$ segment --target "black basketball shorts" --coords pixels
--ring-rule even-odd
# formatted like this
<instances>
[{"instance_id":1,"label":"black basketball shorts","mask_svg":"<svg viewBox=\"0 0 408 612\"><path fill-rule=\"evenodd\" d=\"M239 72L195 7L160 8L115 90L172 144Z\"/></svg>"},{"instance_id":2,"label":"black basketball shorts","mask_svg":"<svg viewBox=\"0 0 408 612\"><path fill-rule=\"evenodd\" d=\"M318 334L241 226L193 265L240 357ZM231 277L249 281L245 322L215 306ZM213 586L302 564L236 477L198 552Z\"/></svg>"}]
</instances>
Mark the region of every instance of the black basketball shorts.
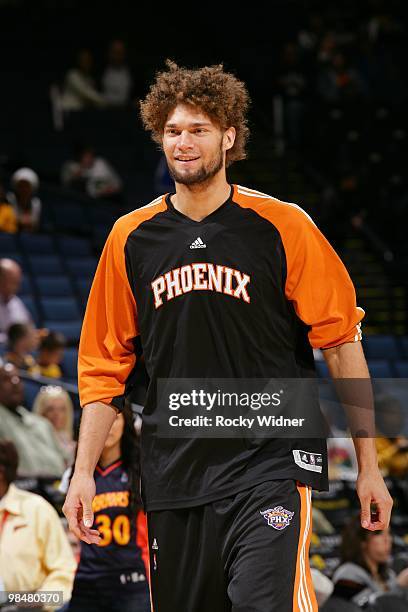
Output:
<instances>
[{"instance_id":1,"label":"black basketball shorts","mask_svg":"<svg viewBox=\"0 0 408 612\"><path fill-rule=\"evenodd\" d=\"M185 509L154 511L148 513L148 527L150 558L150 579L153 612L314 612L318 610L309 567L309 546L312 527L311 488L292 480L274 480L260 484L231 496L203 505Z\"/></svg>"}]
</instances>

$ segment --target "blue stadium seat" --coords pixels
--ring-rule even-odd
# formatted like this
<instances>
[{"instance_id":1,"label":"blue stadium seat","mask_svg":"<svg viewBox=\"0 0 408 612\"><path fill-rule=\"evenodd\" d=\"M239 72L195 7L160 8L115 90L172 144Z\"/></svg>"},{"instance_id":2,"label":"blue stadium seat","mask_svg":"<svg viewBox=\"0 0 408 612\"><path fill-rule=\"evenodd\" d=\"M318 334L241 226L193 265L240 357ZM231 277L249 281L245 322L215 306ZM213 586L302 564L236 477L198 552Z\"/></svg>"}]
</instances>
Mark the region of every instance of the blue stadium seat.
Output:
<instances>
[{"instance_id":1,"label":"blue stadium seat","mask_svg":"<svg viewBox=\"0 0 408 612\"><path fill-rule=\"evenodd\" d=\"M35 280L37 287L39 292L42 297L74 297L71 283L69 278L63 276L55 277L43 277L37 276Z\"/></svg>"},{"instance_id":2,"label":"blue stadium seat","mask_svg":"<svg viewBox=\"0 0 408 612\"><path fill-rule=\"evenodd\" d=\"M18 254L19 248L14 235L8 233L0 232L0 252L2 257L8 256L11 254Z\"/></svg>"},{"instance_id":3,"label":"blue stadium seat","mask_svg":"<svg viewBox=\"0 0 408 612\"><path fill-rule=\"evenodd\" d=\"M79 258L70 258L66 260L67 266L70 271L74 276L79 277L93 277L97 266L97 262L96 258L92 257L83 257Z\"/></svg>"},{"instance_id":4,"label":"blue stadium seat","mask_svg":"<svg viewBox=\"0 0 408 612\"><path fill-rule=\"evenodd\" d=\"M83 207L80 205L75 203L69 204L62 203L54 207L55 221L55 225L58 230L66 232L69 231L77 231L79 227L83 230L89 227L89 224L85 216Z\"/></svg>"},{"instance_id":5,"label":"blue stadium seat","mask_svg":"<svg viewBox=\"0 0 408 612\"><path fill-rule=\"evenodd\" d=\"M28 275L23 275L19 291L18 290L18 294L21 298L22 295L28 295L32 293L32 286L31 279Z\"/></svg>"},{"instance_id":6,"label":"blue stadium seat","mask_svg":"<svg viewBox=\"0 0 408 612\"><path fill-rule=\"evenodd\" d=\"M87 302L92 283L93 279L92 277L81 277L76 279L76 285L81 298L83 307L85 307Z\"/></svg>"},{"instance_id":7,"label":"blue stadium seat","mask_svg":"<svg viewBox=\"0 0 408 612\"><path fill-rule=\"evenodd\" d=\"M46 320L43 325L48 329L63 334L69 344L78 343L80 335L82 323L81 320L73 321L66 321Z\"/></svg>"},{"instance_id":8,"label":"blue stadium seat","mask_svg":"<svg viewBox=\"0 0 408 612\"><path fill-rule=\"evenodd\" d=\"M28 257L31 268L34 275L43 276L48 275L53 276L60 275L64 274L64 272L60 258L56 255L33 255Z\"/></svg>"},{"instance_id":9,"label":"blue stadium seat","mask_svg":"<svg viewBox=\"0 0 408 612\"><path fill-rule=\"evenodd\" d=\"M92 249L90 243L87 239L67 236L61 236L58 241L59 247L61 251L64 255L73 256L92 256Z\"/></svg>"},{"instance_id":10,"label":"blue stadium seat","mask_svg":"<svg viewBox=\"0 0 408 612\"><path fill-rule=\"evenodd\" d=\"M66 348L64 351L63 361L62 361L61 365L63 373L64 379L73 380L77 381L77 367L78 353L78 349L73 347L74 348Z\"/></svg>"},{"instance_id":11,"label":"blue stadium seat","mask_svg":"<svg viewBox=\"0 0 408 612\"><path fill-rule=\"evenodd\" d=\"M397 359L401 357L398 345L395 337L390 335L378 335L374 336L368 336L364 337L364 348L367 359Z\"/></svg>"},{"instance_id":12,"label":"blue stadium seat","mask_svg":"<svg viewBox=\"0 0 408 612\"><path fill-rule=\"evenodd\" d=\"M403 378L408 378L408 361L406 360L400 360L395 362L394 366L398 377Z\"/></svg>"},{"instance_id":13,"label":"blue stadium seat","mask_svg":"<svg viewBox=\"0 0 408 612\"><path fill-rule=\"evenodd\" d=\"M81 315L76 300L72 297L68 298L60 297L50 298L42 297L40 300L41 308L45 319L50 319L56 321L73 321L80 319Z\"/></svg>"},{"instance_id":14,"label":"blue stadium seat","mask_svg":"<svg viewBox=\"0 0 408 612\"><path fill-rule=\"evenodd\" d=\"M408 336L403 336L399 338L400 344L402 346L403 356L404 358L408 359Z\"/></svg>"},{"instance_id":15,"label":"blue stadium seat","mask_svg":"<svg viewBox=\"0 0 408 612\"><path fill-rule=\"evenodd\" d=\"M36 381L32 380L27 380L23 379L24 393L24 407L30 410L32 409L34 401L41 388L42 384Z\"/></svg>"},{"instance_id":16,"label":"blue stadium seat","mask_svg":"<svg viewBox=\"0 0 408 612\"><path fill-rule=\"evenodd\" d=\"M370 374L372 378L393 378L394 376L390 364L387 360L381 359L376 359L372 360L368 360L368 367Z\"/></svg>"},{"instance_id":17,"label":"blue stadium seat","mask_svg":"<svg viewBox=\"0 0 408 612\"><path fill-rule=\"evenodd\" d=\"M34 299L31 295L22 295L24 296L20 296L20 298L30 313L36 326L39 326L40 319L38 310L37 305Z\"/></svg>"},{"instance_id":18,"label":"blue stadium seat","mask_svg":"<svg viewBox=\"0 0 408 612\"><path fill-rule=\"evenodd\" d=\"M55 246L53 240L49 235L43 234L38 234L22 233L19 237L20 243L24 251L28 254L50 255L55 253Z\"/></svg>"}]
</instances>

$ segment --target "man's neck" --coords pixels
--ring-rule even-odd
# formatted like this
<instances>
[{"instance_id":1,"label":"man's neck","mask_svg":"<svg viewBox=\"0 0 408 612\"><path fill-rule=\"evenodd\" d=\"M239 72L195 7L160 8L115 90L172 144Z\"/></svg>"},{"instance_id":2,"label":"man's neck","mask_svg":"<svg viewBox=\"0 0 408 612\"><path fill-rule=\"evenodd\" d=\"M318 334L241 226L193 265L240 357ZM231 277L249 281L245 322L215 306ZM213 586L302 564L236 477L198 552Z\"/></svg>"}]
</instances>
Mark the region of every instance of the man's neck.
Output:
<instances>
[{"instance_id":1,"label":"man's neck","mask_svg":"<svg viewBox=\"0 0 408 612\"><path fill-rule=\"evenodd\" d=\"M192 185L187 185L176 183L176 193L171 199L173 205L176 210L196 221L200 221L213 212L227 200L230 195L231 188L227 181L224 173L210 179L210 181Z\"/></svg>"}]
</instances>

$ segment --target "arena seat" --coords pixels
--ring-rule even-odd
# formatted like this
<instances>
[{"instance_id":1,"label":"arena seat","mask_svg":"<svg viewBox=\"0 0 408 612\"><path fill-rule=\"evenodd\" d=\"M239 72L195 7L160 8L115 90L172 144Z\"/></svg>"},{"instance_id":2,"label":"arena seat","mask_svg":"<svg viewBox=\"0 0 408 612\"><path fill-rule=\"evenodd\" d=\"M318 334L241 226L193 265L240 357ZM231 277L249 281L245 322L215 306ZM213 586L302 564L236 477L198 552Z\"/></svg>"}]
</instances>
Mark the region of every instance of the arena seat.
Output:
<instances>
[{"instance_id":1,"label":"arena seat","mask_svg":"<svg viewBox=\"0 0 408 612\"><path fill-rule=\"evenodd\" d=\"M65 348L64 353L63 359L61 365L63 371L64 379L74 380L77 381L77 371L78 349L73 347L71 348Z\"/></svg>"},{"instance_id":2,"label":"arena seat","mask_svg":"<svg viewBox=\"0 0 408 612\"><path fill-rule=\"evenodd\" d=\"M92 251L90 243L86 238L80 238L68 236L61 236L58 241L59 248L64 255L71 256L92 256Z\"/></svg>"},{"instance_id":3,"label":"arena seat","mask_svg":"<svg viewBox=\"0 0 408 612\"><path fill-rule=\"evenodd\" d=\"M74 231L78 232L79 227L82 231L89 230L89 223L85 215L83 207L77 203L67 204L66 203L55 206L54 212L55 216L55 225L58 230L64 232Z\"/></svg>"},{"instance_id":4,"label":"arena seat","mask_svg":"<svg viewBox=\"0 0 408 612\"><path fill-rule=\"evenodd\" d=\"M82 321L80 320L75 321L45 320L43 325L48 329L60 333L64 335L68 343L72 345L78 343L81 331Z\"/></svg>"},{"instance_id":5,"label":"arena seat","mask_svg":"<svg viewBox=\"0 0 408 612\"><path fill-rule=\"evenodd\" d=\"M31 410L35 399L42 385L38 382L34 380L23 380L24 392L24 407Z\"/></svg>"},{"instance_id":6,"label":"arena seat","mask_svg":"<svg viewBox=\"0 0 408 612\"><path fill-rule=\"evenodd\" d=\"M397 359L401 357L397 342L394 336L390 335L375 335L364 337L363 344L367 359Z\"/></svg>"},{"instance_id":7,"label":"arena seat","mask_svg":"<svg viewBox=\"0 0 408 612\"><path fill-rule=\"evenodd\" d=\"M33 255L28 257L29 263L32 271L34 275L44 275L53 276L60 275L64 274L64 272L60 258L56 255Z\"/></svg>"},{"instance_id":8,"label":"arena seat","mask_svg":"<svg viewBox=\"0 0 408 612\"><path fill-rule=\"evenodd\" d=\"M384 359L368 359L367 363L370 374L372 378L393 378L394 376L390 363Z\"/></svg>"},{"instance_id":9,"label":"arena seat","mask_svg":"<svg viewBox=\"0 0 408 612\"><path fill-rule=\"evenodd\" d=\"M17 254L19 250L16 240L15 235L11 234L0 232L0 252L2 257L8 256L11 254Z\"/></svg>"},{"instance_id":10,"label":"arena seat","mask_svg":"<svg viewBox=\"0 0 408 612\"><path fill-rule=\"evenodd\" d=\"M401 336L399 339L400 344L402 348L404 358L408 359L408 336Z\"/></svg>"},{"instance_id":11,"label":"arena seat","mask_svg":"<svg viewBox=\"0 0 408 612\"><path fill-rule=\"evenodd\" d=\"M57 321L74 321L80 319L81 315L76 300L72 297L66 297L44 298L40 298L40 304L45 319Z\"/></svg>"},{"instance_id":12,"label":"arena seat","mask_svg":"<svg viewBox=\"0 0 408 612\"><path fill-rule=\"evenodd\" d=\"M37 305L32 295L24 295L19 297L21 299L31 315L36 326L39 326L40 319L38 310Z\"/></svg>"},{"instance_id":13,"label":"arena seat","mask_svg":"<svg viewBox=\"0 0 408 612\"><path fill-rule=\"evenodd\" d=\"M97 266L97 262L96 258L92 257L74 257L66 259L67 266L70 271L74 276L79 277L93 277Z\"/></svg>"},{"instance_id":14,"label":"arena seat","mask_svg":"<svg viewBox=\"0 0 408 612\"><path fill-rule=\"evenodd\" d=\"M55 254L55 247L54 242L51 236L46 234L40 234L20 233L19 238L20 244L22 248L27 254L50 255Z\"/></svg>"},{"instance_id":15,"label":"arena seat","mask_svg":"<svg viewBox=\"0 0 408 612\"><path fill-rule=\"evenodd\" d=\"M32 293L32 286L31 277L28 277L30 276L24 274L22 277L20 288L18 294L20 297L24 295L31 295Z\"/></svg>"},{"instance_id":16,"label":"arena seat","mask_svg":"<svg viewBox=\"0 0 408 612\"><path fill-rule=\"evenodd\" d=\"M408 360L399 360L394 363L394 366L398 377L403 378L408 378Z\"/></svg>"},{"instance_id":17,"label":"arena seat","mask_svg":"<svg viewBox=\"0 0 408 612\"><path fill-rule=\"evenodd\" d=\"M73 298L73 291L72 286L70 280L66 277L62 276L54 277L44 277L36 276L35 281L39 294L43 297L69 297Z\"/></svg>"}]
</instances>

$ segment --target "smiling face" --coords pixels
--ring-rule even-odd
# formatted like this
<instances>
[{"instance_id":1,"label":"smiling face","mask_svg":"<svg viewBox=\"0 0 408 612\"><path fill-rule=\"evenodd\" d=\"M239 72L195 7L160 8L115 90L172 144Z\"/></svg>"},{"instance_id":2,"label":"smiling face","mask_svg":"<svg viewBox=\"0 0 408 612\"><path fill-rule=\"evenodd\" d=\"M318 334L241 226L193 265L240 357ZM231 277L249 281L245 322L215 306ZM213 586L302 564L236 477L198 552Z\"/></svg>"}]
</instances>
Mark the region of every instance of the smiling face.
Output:
<instances>
[{"instance_id":1,"label":"smiling face","mask_svg":"<svg viewBox=\"0 0 408 612\"><path fill-rule=\"evenodd\" d=\"M225 173L225 152L232 147L235 139L235 131L233 127L224 130L199 109L189 105L179 104L169 115L165 124L162 143L170 173L177 184L194 185L208 180L221 172Z\"/></svg>"}]
</instances>

